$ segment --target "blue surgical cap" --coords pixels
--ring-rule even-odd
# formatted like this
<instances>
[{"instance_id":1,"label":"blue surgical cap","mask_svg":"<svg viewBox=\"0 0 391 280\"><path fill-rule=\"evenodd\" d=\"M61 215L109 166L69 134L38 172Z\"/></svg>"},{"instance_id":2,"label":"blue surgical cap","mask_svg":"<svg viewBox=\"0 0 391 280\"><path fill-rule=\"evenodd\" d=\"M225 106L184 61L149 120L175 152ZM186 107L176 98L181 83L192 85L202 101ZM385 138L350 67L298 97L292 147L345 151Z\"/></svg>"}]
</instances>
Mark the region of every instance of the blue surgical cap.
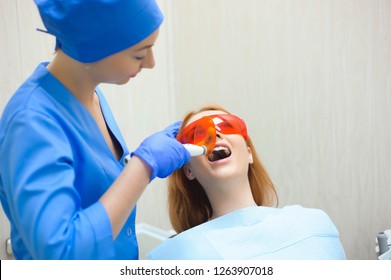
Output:
<instances>
[{"instance_id":1,"label":"blue surgical cap","mask_svg":"<svg viewBox=\"0 0 391 280\"><path fill-rule=\"evenodd\" d=\"M62 51L74 59L84 63L92 63L133 46L146 38L150 35L159 27L163 20L163 16L155 0L34 0L38 8L43 22L48 32L56 37L56 46L62 49Z\"/></svg>"}]
</instances>

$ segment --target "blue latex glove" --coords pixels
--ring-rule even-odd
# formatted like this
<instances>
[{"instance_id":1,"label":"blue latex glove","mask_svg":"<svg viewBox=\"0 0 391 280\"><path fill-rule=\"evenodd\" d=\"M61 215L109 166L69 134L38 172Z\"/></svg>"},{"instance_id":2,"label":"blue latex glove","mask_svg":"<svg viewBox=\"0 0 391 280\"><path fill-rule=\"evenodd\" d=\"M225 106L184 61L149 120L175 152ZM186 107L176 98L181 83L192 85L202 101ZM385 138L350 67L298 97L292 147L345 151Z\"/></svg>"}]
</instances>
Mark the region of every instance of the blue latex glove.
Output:
<instances>
[{"instance_id":1,"label":"blue latex glove","mask_svg":"<svg viewBox=\"0 0 391 280\"><path fill-rule=\"evenodd\" d=\"M190 154L179 141L175 138L181 124L181 120L172 124L165 129L152 135L145 139L135 151L131 153L131 157L135 155L140 158L151 168L152 172L150 180L152 181L155 177L164 178L168 176L176 169L180 168L190 160Z\"/></svg>"}]
</instances>

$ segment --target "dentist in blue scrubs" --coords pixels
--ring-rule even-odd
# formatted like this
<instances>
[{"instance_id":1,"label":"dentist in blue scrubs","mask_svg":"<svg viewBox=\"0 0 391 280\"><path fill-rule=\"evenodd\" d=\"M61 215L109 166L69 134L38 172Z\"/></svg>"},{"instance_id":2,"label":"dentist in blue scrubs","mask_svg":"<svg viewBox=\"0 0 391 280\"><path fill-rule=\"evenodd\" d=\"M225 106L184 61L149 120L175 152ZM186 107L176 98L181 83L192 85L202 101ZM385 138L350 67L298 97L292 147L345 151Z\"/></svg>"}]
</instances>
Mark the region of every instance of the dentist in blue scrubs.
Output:
<instances>
[{"instance_id":1,"label":"dentist in blue scrubs","mask_svg":"<svg viewBox=\"0 0 391 280\"><path fill-rule=\"evenodd\" d=\"M11 236L13 251L16 259L138 259L138 247L135 230L136 203L150 181L157 177L164 178L189 161L190 155L175 138L180 122L175 123L145 139L135 151L129 151L104 96L98 87L101 83L124 84L139 74L143 68L153 68L155 64L152 47L157 39L163 16L155 0L82 0L76 1L34 0L47 31L56 38L56 54L51 62L41 63L13 95L3 112L0 123L0 197L2 206L11 224ZM128 164L124 164L124 157L131 154Z\"/></svg>"}]
</instances>

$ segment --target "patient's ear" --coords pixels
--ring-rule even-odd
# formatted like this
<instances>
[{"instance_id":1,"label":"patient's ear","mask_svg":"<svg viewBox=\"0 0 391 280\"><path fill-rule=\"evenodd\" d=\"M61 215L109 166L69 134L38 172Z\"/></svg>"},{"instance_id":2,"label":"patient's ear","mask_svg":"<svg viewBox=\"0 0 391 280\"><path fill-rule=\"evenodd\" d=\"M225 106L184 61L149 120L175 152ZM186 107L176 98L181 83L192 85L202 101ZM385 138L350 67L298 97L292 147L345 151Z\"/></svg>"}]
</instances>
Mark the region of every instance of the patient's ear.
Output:
<instances>
[{"instance_id":1,"label":"patient's ear","mask_svg":"<svg viewBox=\"0 0 391 280\"><path fill-rule=\"evenodd\" d=\"M247 147L248 151L248 156L249 164L252 164L253 162L253 158L252 151L250 147Z\"/></svg>"},{"instance_id":2,"label":"patient's ear","mask_svg":"<svg viewBox=\"0 0 391 280\"><path fill-rule=\"evenodd\" d=\"M183 171L188 180L194 180L195 178L190 167L188 166L190 165L184 165L183 167Z\"/></svg>"}]
</instances>

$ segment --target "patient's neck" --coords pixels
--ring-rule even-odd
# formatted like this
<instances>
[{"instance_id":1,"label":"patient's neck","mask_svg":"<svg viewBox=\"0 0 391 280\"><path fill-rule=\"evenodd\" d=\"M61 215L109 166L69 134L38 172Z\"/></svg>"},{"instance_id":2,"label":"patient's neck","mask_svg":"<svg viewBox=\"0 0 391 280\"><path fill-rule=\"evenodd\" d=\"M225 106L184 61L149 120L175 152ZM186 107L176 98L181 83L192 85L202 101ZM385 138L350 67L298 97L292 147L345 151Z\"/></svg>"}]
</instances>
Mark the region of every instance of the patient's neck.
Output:
<instances>
[{"instance_id":1,"label":"patient's neck","mask_svg":"<svg viewBox=\"0 0 391 280\"><path fill-rule=\"evenodd\" d=\"M250 187L249 183L240 185L240 187L235 186L229 186L214 188L214 192L207 192L210 201L212 206L213 212L211 218L211 220L219 217L239 209L257 205L253 197Z\"/></svg>"}]
</instances>

